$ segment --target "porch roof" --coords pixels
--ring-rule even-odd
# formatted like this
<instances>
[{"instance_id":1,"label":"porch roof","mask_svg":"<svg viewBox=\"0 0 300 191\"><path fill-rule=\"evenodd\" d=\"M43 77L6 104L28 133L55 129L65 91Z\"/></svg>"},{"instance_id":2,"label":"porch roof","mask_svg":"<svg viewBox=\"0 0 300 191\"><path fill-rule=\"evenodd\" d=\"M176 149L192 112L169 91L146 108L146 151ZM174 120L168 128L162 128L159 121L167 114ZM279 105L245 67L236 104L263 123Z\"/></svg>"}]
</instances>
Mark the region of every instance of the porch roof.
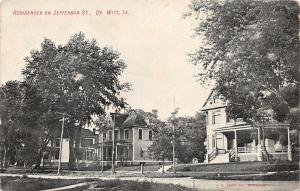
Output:
<instances>
[{"instance_id":1,"label":"porch roof","mask_svg":"<svg viewBox=\"0 0 300 191\"><path fill-rule=\"evenodd\" d=\"M225 132L239 130L240 130L257 129L258 127L251 126L250 124L240 124L238 125L234 125L221 127L219 128L213 129L213 131L218 132ZM290 124L286 123L271 122L264 124L264 126L265 129L274 128L289 128Z\"/></svg>"}]
</instances>

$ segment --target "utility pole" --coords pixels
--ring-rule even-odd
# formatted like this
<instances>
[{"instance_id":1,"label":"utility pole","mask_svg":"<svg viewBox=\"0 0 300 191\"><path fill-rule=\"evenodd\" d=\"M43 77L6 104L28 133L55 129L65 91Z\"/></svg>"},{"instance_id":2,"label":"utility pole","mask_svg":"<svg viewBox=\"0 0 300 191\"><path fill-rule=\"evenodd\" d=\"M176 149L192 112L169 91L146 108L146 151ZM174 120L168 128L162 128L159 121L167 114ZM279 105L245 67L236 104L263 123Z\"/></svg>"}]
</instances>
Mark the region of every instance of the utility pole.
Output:
<instances>
[{"instance_id":1,"label":"utility pole","mask_svg":"<svg viewBox=\"0 0 300 191\"><path fill-rule=\"evenodd\" d=\"M113 124L112 137L113 141L112 139L112 167L111 172L114 173L115 173L114 159L115 153L115 135L114 137L115 133L115 118L117 113L111 113L112 116L113 114Z\"/></svg>"},{"instance_id":2,"label":"utility pole","mask_svg":"<svg viewBox=\"0 0 300 191\"><path fill-rule=\"evenodd\" d=\"M172 147L173 145L173 173L176 173L175 164L175 95L174 97L174 107L173 116L174 122L172 126L173 130L173 142L172 140L173 144Z\"/></svg>"},{"instance_id":3,"label":"utility pole","mask_svg":"<svg viewBox=\"0 0 300 191\"><path fill-rule=\"evenodd\" d=\"M61 164L62 148L63 133L64 127L64 123L66 118L65 117L65 116L69 116L69 117L71 116L65 113L57 112L54 112L63 116L62 121L62 126L60 140L60 146L59 157L58 170L57 174L61 173L60 172Z\"/></svg>"},{"instance_id":4,"label":"utility pole","mask_svg":"<svg viewBox=\"0 0 300 191\"><path fill-rule=\"evenodd\" d=\"M104 158L104 135L103 137L104 133L104 130L102 130L102 138L101 153L101 171L103 174L104 168L104 160L103 162Z\"/></svg>"},{"instance_id":5,"label":"utility pole","mask_svg":"<svg viewBox=\"0 0 300 191\"><path fill-rule=\"evenodd\" d=\"M6 139L5 137L5 141L2 143L0 143L2 145L3 143L3 148L4 150L3 157L1 154L1 173L4 167L5 169L6 165L6 155L7 151L6 146ZM5 92L4 92L2 88L0 88L0 89L4 96L5 101L7 97ZM0 127L2 123L1 117L0 120Z\"/></svg>"}]
</instances>

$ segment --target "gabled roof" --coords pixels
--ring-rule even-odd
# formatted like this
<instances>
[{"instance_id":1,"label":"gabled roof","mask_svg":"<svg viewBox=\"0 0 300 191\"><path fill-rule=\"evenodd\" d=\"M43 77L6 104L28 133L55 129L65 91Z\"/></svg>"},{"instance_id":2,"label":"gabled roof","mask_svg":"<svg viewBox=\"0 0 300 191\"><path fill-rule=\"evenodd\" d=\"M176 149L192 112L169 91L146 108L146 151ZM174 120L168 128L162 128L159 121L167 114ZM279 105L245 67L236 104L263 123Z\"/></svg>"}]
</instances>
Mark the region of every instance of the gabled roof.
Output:
<instances>
[{"instance_id":1,"label":"gabled roof","mask_svg":"<svg viewBox=\"0 0 300 191\"><path fill-rule=\"evenodd\" d=\"M145 126L147 125L146 120L146 119L143 115L136 113L134 113L127 117L127 118L122 125L122 128L126 128L136 126Z\"/></svg>"},{"instance_id":2,"label":"gabled roof","mask_svg":"<svg viewBox=\"0 0 300 191\"><path fill-rule=\"evenodd\" d=\"M214 92L214 90L212 90L211 93L210 93L202 107L204 108L207 104L208 102L211 98Z\"/></svg>"},{"instance_id":3,"label":"gabled roof","mask_svg":"<svg viewBox=\"0 0 300 191\"><path fill-rule=\"evenodd\" d=\"M115 116L115 127L122 127L123 124L127 119L129 115L127 114L119 114ZM114 120L113 116L112 119L113 120Z\"/></svg>"},{"instance_id":4,"label":"gabled roof","mask_svg":"<svg viewBox=\"0 0 300 191\"><path fill-rule=\"evenodd\" d=\"M213 89L210 94L202 107L201 111L203 111L219 108L226 107L226 103L219 97L221 96L216 96L215 92Z\"/></svg>"}]
</instances>

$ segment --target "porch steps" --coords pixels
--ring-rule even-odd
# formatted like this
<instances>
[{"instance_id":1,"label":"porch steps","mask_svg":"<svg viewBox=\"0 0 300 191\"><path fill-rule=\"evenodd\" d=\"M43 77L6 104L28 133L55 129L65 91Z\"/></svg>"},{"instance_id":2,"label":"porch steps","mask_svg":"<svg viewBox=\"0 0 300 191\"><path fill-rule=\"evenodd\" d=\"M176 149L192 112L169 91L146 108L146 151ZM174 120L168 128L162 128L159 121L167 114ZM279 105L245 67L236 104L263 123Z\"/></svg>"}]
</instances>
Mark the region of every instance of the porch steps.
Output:
<instances>
[{"instance_id":1,"label":"porch steps","mask_svg":"<svg viewBox=\"0 0 300 191\"><path fill-rule=\"evenodd\" d=\"M227 154L218 154L214 159L209 162L210 163L214 163L212 164L219 163L224 163L229 162L229 159Z\"/></svg>"}]
</instances>

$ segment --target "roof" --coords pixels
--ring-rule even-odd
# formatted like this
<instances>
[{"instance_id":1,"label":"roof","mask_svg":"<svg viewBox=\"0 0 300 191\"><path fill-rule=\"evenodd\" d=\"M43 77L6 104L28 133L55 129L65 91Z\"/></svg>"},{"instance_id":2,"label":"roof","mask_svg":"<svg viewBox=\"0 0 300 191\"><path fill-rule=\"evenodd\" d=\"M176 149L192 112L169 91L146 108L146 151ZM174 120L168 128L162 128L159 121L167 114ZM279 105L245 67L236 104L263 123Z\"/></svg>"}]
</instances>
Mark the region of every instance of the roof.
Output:
<instances>
[{"instance_id":1,"label":"roof","mask_svg":"<svg viewBox=\"0 0 300 191\"><path fill-rule=\"evenodd\" d=\"M122 128L126 128L136 126L145 126L147 125L146 121L146 117L143 116L143 115L136 113L134 113L127 117L127 118L122 125Z\"/></svg>"},{"instance_id":2,"label":"roof","mask_svg":"<svg viewBox=\"0 0 300 191\"><path fill-rule=\"evenodd\" d=\"M212 93L210 93L202 107L204 108L210 99L214 91L213 89L211 92Z\"/></svg>"},{"instance_id":3,"label":"roof","mask_svg":"<svg viewBox=\"0 0 300 191\"><path fill-rule=\"evenodd\" d=\"M222 100L221 96L216 96L215 92L213 89L210 94L206 100L203 106L202 107L201 111L204 111L213 109L226 107L226 103Z\"/></svg>"},{"instance_id":4,"label":"roof","mask_svg":"<svg viewBox=\"0 0 300 191\"><path fill-rule=\"evenodd\" d=\"M97 136L93 133L94 132L89 129L81 129L81 137L88 137Z\"/></svg>"},{"instance_id":5,"label":"roof","mask_svg":"<svg viewBox=\"0 0 300 191\"><path fill-rule=\"evenodd\" d=\"M119 114L115 116L115 127L122 127L123 123L125 122L129 115L127 114ZM113 120L114 120L113 116L112 119Z\"/></svg>"}]
</instances>

